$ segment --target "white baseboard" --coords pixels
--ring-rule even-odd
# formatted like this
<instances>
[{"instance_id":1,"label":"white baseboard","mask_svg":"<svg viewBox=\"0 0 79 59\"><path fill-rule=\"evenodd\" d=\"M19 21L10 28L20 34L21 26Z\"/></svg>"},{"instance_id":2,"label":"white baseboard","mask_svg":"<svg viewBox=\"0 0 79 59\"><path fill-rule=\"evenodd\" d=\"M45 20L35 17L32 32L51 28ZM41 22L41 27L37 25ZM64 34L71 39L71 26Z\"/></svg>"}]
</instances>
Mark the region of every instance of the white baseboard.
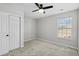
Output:
<instances>
[{"instance_id":1,"label":"white baseboard","mask_svg":"<svg viewBox=\"0 0 79 59\"><path fill-rule=\"evenodd\" d=\"M48 42L54 44L67 47L72 48L77 50L79 49L68 45L66 45L56 42L43 39L39 38L37 38L37 39Z\"/></svg>"},{"instance_id":2,"label":"white baseboard","mask_svg":"<svg viewBox=\"0 0 79 59\"><path fill-rule=\"evenodd\" d=\"M24 42L25 42L36 39L37 38L32 38L24 40Z\"/></svg>"}]
</instances>

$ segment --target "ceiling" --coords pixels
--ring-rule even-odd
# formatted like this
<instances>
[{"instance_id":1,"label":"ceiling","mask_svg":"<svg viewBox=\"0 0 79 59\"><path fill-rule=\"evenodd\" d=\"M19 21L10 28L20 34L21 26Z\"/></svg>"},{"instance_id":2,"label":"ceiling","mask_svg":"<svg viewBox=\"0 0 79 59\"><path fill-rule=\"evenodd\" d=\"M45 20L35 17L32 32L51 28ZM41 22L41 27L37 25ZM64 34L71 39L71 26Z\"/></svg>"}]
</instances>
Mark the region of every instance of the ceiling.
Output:
<instances>
[{"instance_id":1,"label":"ceiling","mask_svg":"<svg viewBox=\"0 0 79 59\"><path fill-rule=\"evenodd\" d=\"M53 8L50 9L48 9L44 11L46 12L45 14L41 14L37 12L32 12L34 10L39 8L34 3L3 3L3 4L0 4L0 7L1 7L1 5L2 5L3 8L3 7L8 5L10 8L12 6L16 7L16 8L21 8L18 10L23 9L25 16L29 17L30 18L36 19L36 18L42 18L42 17L50 16L50 15L58 14L58 13L66 12L71 10L77 9L79 7L79 4L78 3L42 3L43 4L43 6L50 6L50 5L53 5ZM63 9L63 11L60 10ZM17 7L16 6L17 6ZM18 7L19 6L19 7Z\"/></svg>"},{"instance_id":2,"label":"ceiling","mask_svg":"<svg viewBox=\"0 0 79 59\"><path fill-rule=\"evenodd\" d=\"M25 5L25 9L24 9L27 16L33 18L39 18L48 16L60 13L65 12L76 9L79 7L79 4L75 3L45 3L42 5L46 6L53 5L53 8L45 10L47 12L45 14L41 14L37 12L31 12L36 9L37 9L37 6L34 4L23 4ZM63 9L63 11L60 10Z\"/></svg>"}]
</instances>

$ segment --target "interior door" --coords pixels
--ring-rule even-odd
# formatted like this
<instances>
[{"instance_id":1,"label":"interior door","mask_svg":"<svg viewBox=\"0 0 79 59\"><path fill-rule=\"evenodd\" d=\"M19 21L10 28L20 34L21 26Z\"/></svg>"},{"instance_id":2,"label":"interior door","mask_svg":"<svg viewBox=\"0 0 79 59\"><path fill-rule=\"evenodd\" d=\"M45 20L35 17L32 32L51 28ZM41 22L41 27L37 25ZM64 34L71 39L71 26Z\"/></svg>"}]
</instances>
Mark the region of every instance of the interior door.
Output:
<instances>
[{"instance_id":1,"label":"interior door","mask_svg":"<svg viewBox=\"0 0 79 59\"><path fill-rule=\"evenodd\" d=\"M9 17L10 21L10 50L15 49L20 47L20 17L16 16L9 16L10 18Z\"/></svg>"},{"instance_id":2,"label":"interior door","mask_svg":"<svg viewBox=\"0 0 79 59\"><path fill-rule=\"evenodd\" d=\"M8 19L8 15L5 13L0 12L0 55L4 54L8 52L9 52L9 36L8 38L9 31L8 24L9 26Z\"/></svg>"}]
</instances>

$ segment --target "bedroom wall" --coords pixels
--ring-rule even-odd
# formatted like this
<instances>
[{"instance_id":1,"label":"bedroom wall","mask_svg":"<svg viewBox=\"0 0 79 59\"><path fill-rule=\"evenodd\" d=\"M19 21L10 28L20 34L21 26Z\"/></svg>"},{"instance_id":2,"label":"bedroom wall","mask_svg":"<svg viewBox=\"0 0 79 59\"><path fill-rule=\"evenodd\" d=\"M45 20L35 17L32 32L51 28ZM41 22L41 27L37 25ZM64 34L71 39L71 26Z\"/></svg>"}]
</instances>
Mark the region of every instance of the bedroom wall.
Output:
<instances>
[{"instance_id":1,"label":"bedroom wall","mask_svg":"<svg viewBox=\"0 0 79 59\"><path fill-rule=\"evenodd\" d=\"M45 18L40 18L42 19L37 20L38 24L37 29L38 34L37 37L42 40L48 41L49 42L58 44L71 47L73 48L77 48L78 43L77 40L78 42L77 37L77 11L75 10L73 11L71 11L63 13L50 16ZM73 27L72 34L72 39L61 39L57 38L57 18L61 16L62 17L72 17L73 21L73 25L72 23Z\"/></svg>"},{"instance_id":2,"label":"bedroom wall","mask_svg":"<svg viewBox=\"0 0 79 59\"><path fill-rule=\"evenodd\" d=\"M25 16L24 19L25 17L24 24L24 37L25 41L28 41L36 38L36 20L28 18L25 14Z\"/></svg>"}]
</instances>

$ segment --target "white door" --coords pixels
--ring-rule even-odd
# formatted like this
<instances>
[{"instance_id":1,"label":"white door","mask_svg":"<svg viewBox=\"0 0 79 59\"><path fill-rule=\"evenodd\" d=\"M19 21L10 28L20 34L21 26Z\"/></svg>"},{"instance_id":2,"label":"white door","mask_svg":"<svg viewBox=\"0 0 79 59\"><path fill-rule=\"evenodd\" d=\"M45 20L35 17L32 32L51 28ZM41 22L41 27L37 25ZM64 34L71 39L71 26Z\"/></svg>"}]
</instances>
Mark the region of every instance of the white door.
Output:
<instances>
[{"instance_id":1,"label":"white door","mask_svg":"<svg viewBox=\"0 0 79 59\"><path fill-rule=\"evenodd\" d=\"M10 22L10 50L15 49L20 47L20 17L14 16L9 16Z\"/></svg>"},{"instance_id":2,"label":"white door","mask_svg":"<svg viewBox=\"0 0 79 59\"><path fill-rule=\"evenodd\" d=\"M9 33L9 31L8 24L9 26L8 21L8 15L4 13L1 13L0 11L0 55L4 54L8 52L9 52L9 35L8 37Z\"/></svg>"}]
</instances>

